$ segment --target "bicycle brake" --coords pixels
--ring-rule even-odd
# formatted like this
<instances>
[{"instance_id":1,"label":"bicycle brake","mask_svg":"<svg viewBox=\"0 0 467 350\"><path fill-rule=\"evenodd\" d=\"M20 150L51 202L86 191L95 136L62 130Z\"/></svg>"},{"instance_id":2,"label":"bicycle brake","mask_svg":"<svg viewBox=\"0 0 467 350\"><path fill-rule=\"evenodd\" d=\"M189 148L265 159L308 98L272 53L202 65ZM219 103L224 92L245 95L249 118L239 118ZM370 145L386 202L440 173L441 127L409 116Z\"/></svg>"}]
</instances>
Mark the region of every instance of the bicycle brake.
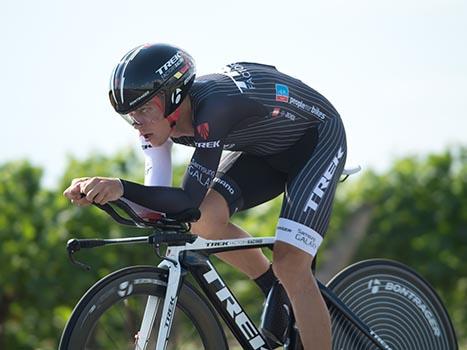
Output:
<instances>
[{"instance_id":1,"label":"bicycle brake","mask_svg":"<svg viewBox=\"0 0 467 350\"><path fill-rule=\"evenodd\" d=\"M85 270L86 271L90 271L91 267L79 261L74 258L73 254L81 249L81 246L79 241L75 239L70 239L67 243L67 249L69 258L72 263L77 266Z\"/></svg>"}]
</instances>

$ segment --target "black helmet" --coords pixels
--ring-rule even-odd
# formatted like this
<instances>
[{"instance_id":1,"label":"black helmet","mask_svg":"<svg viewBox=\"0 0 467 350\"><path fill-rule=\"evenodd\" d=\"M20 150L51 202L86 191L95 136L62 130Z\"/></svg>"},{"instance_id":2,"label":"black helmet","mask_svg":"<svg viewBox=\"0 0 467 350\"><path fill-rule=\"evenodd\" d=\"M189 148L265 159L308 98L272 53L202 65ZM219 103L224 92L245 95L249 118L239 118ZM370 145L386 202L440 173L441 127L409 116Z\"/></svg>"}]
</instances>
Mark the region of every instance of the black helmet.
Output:
<instances>
[{"instance_id":1,"label":"black helmet","mask_svg":"<svg viewBox=\"0 0 467 350\"><path fill-rule=\"evenodd\" d=\"M165 117L169 116L180 104L186 96L194 81L196 72L194 61L191 56L179 48L165 44L145 44L135 48L125 55L113 70L110 80L109 98L114 109L121 114L128 114L143 105L159 92L165 92Z\"/></svg>"}]
</instances>

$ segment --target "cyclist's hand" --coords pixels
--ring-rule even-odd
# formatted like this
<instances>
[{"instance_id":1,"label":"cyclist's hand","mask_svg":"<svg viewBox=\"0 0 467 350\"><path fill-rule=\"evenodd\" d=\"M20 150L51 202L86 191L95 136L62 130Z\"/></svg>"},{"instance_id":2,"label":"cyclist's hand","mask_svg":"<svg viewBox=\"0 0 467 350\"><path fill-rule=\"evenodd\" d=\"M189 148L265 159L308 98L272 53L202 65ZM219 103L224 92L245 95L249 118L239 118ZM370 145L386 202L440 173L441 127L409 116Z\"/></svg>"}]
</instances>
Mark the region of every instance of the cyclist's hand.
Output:
<instances>
[{"instance_id":1,"label":"cyclist's hand","mask_svg":"<svg viewBox=\"0 0 467 350\"><path fill-rule=\"evenodd\" d=\"M90 179L89 177L82 177L84 178L79 178L73 179L71 184L63 193L64 196L69 199L72 203L77 205L80 206L86 206L92 204L86 198L83 194L81 190L81 184L86 182L86 181Z\"/></svg>"},{"instance_id":2,"label":"cyclist's hand","mask_svg":"<svg viewBox=\"0 0 467 350\"><path fill-rule=\"evenodd\" d=\"M120 198L123 194L123 186L121 182L118 178L94 177L79 183L80 191L82 193L85 195L85 199L90 203L105 204L110 201L114 201Z\"/></svg>"}]
</instances>

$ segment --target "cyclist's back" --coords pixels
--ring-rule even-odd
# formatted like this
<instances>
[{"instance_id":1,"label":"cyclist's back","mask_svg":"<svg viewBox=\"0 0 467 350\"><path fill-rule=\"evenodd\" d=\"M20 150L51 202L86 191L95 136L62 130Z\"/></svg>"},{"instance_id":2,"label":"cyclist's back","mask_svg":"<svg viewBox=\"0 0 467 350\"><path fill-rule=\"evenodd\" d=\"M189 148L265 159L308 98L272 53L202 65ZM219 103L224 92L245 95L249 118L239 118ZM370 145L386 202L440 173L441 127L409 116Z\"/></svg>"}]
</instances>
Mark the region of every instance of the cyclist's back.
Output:
<instances>
[{"instance_id":1,"label":"cyclist's back","mask_svg":"<svg viewBox=\"0 0 467 350\"><path fill-rule=\"evenodd\" d=\"M193 110L194 122L203 131L202 138L208 137L214 133L220 140L219 147L230 150L242 151L250 154L261 155L269 155L278 153L287 149L297 142L306 132L309 128L331 119L339 115L335 109L325 97L300 81L280 72L273 66L255 63L240 62L230 64L224 67L222 73L202 76L196 79L190 93ZM174 141L195 146L195 137L174 139ZM200 146L214 148L218 143L200 144ZM203 129L203 125L209 126L209 130Z\"/></svg>"}]
</instances>

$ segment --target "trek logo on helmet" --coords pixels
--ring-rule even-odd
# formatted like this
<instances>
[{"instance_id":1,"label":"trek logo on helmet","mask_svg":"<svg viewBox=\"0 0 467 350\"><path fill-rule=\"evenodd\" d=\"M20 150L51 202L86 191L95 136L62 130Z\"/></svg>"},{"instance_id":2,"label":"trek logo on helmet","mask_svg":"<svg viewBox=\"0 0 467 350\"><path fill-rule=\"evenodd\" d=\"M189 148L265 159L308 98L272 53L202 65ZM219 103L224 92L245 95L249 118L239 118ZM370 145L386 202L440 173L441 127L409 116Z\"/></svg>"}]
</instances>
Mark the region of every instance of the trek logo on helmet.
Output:
<instances>
[{"instance_id":1,"label":"trek logo on helmet","mask_svg":"<svg viewBox=\"0 0 467 350\"><path fill-rule=\"evenodd\" d=\"M169 72L170 74L174 69L175 68L180 66L184 61L182 55L183 54L179 51L174 55L161 67L157 70L156 71L164 80L167 76Z\"/></svg>"}]
</instances>

